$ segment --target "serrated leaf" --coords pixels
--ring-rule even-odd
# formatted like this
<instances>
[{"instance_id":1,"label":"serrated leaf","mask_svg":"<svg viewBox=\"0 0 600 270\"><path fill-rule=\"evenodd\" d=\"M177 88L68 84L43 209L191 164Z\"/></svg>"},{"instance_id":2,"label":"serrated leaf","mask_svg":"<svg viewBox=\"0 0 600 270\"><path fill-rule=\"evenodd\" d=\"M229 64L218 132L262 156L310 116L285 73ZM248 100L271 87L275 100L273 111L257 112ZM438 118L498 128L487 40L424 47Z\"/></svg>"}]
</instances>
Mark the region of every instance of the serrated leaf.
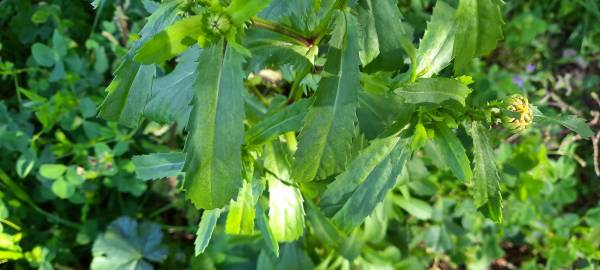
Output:
<instances>
[{"instance_id":1,"label":"serrated leaf","mask_svg":"<svg viewBox=\"0 0 600 270\"><path fill-rule=\"evenodd\" d=\"M191 46L197 43L197 38L203 34L203 20L202 15L195 15L178 21L155 35L142 46L135 54L134 59L136 62L144 64L157 64L174 57L183 52Z\"/></svg>"},{"instance_id":2,"label":"serrated leaf","mask_svg":"<svg viewBox=\"0 0 600 270\"><path fill-rule=\"evenodd\" d=\"M474 168L474 194L475 202L482 212L487 215L496 222L502 222L502 198L499 185L500 179L495 163L495 157L487 130L480 122L474 121L471 127L470 133L473 140Z\"/></svg>"},{"instance_id":3,"label":"serrated leaf","mask_svg":"<svg viewBox=\"0 0 600 270\"><path fill-rule=\"evenodd\" d=\"M460 0L457 8L455 17L456 29L456 34L454 42L455 72L460 73L468 66L472 58L490 53L497 46L497 41L503 38L502 27L503 23L499 0Z\"/></svg>"},{"instance_id":4,"label":"serrated leaf","mask_svg":"<svg viewBox=\"0 0 600 270\"><path fill-rule=\"evenodd\" d=\"M144 270L149 270L154 269L150 262L159 263L163 261L167 258L167 247L162 242L163 235L158 224L146 222L139 224L133 219L129 217L121 217L110 224L105 233L100 235L95 241L92 249L93 259L91 265L91 270L125 270L129 269Z\"/></svg>"},{"instance_id":5,"label":"serrated leaf","mask_svg":"<svg viewBox=\"0 0 600 270\"><path fill-rule=\"evenodd\" d=\"M363 66L369 63L378 56L380 52L379 47L379 43L377 29L375 22L376 19L373 13L373 5L371 0L365 0L359 1L358 12L358 21L364 30L359 32L360 40L359 38L361 51L359 53L361 63Z\"/></svg>"},{"instance_id":6,"label":"serrated leaf","mask_svg":"<svg viewBox=\"0 0 600 270\"><path fill-rule=\"evenodd\" d=\"M144 116L149 119L164 124L176 122L181 130L187 126L190 115L194 93L193 85L198 75L198 59L202 50L197 46L193 46L181 55L180 61L172 72L162 77L156 79L152 89L152 93L144 109Z\"/></svg>"},{"instance_id":7,"label":"serrated leaf","mask_svg":"<svg viewBox=\"0 0 600 270\"><path fill-rule=\"evenodd\" d=\"M573 131L578 133L581 137L586 138L593 137L594 133L586 123L585 120L573 115L568 115L552 116L544 115L536 106L533 110L534 122L545 124L558 124L563 126Z\"/></svg>"},{"instance_id":8,"label":"serrated leaf","mask_svg":"<svg viewBox=\"0 0 600 270\"><path fill-rule=\"evenodd\" d=\"M242 97L244 72L242 70L242 57L232 49L226 46L222 40L202 52L199 60L198 77L194 84L195 92L194 106L190 122L190 130L185 147L186 155L185 171L186 173L184 187L186 191L186 198L190 199L197 208L210 209L222 207L228 203L237 193L242 184L241 146L244 138L244 102Z\"/></svg>"},{"instance_id":9,"label":"serrated leaf","mask_svg":"<svg viewBox=\"0 0 600 270\"><path fill-rule=\"evenodd\" d=\"M229 210L226 222L225 231L227 234L242 235L251 235L254 233L255 205L255 201L252 186L248 182L244 182L235 201L232 201L229 206Z\"/></svg>"},{"instance_id":10,"label":"serrated leaf","mask_svg":"<svg viewBox=\"0 0 600 270\"><path fill-rule=\"evenodd\" d=\"M467 96L471 93L471 89L470 89L459 81L449 78L422 78L413 83L409 83L393 91L404 98L405 102L414 104L425 103L432 103L439 104L446 101L453 100L464 106Z\"/></svg>"},{"instance_id":11,"label":"serrated leaf","mask_svg":"<svg viewBox=\"0 0 600 270\"><path fill-rule=\"evenodd\" d=\"M281 134L291 131L298 131L302 126L304 118L305 117L312 100L308 99L304 99L288 106L277 112L265 117L259 122L247 130L245 140L247 145L255 145L263 143L276 137Z\"/></svg>"},{"instance_id":12,"label":"serrated leaf","mask_svg":"<svg viewBox=\"0 0 600 270\"><path fill-rule=\"evenodd\" d=\"M126 74L124 78L119 75L124 74L119 72L113 81L108 87L109 94L103 103L100 107L100 116L108 120L118 121L122 124L128 127L134 127L138 125L141 119L144 107L150 95L152 85L156 75L156 70L154 66L150 65L143 65L137 67L137 72L133 74ZM137 65L127 59L120 68L124 70L135 70ZM126 92L121 86L130 85Z\"/></svg>"},{"instance_id":13,"label":"serrated leaf","mask_svg":"<svg viewBox=\"0 0 600 270\"><path fill-rule=\"evenodd\" d=\"M289 173L290 160L291 155L285 145L277 141L264 145L264 167L270 171L266 176L269 187L269 226L275 239L279 242L288 242L296 240L304 233L304 217L303 198L298 188L282 182L283 181L290 182Z\"/></svg>"},{"instance_id":14,"label":"serrated leaf","mask_svg":"<svg viewBox=\"0 0 600 270\"><path fill-rule=\"evenodd\" d=\"M383 199L387 193L395 184L406 162L412 154L410 147L411 137L405 137L406 129L397 136L393 136L373 140L369 146L363 150L359 154L350 164L347 170L336 177L335 181L328 185L326 190L321 198L321 205L324 212L333 216L332 220L340 229L347 232L361 224L364 220Z\"/></svg>"},{"instance_id":15,"label":"serrated leaf","mask_svg":"<svg viewBox=\"0 0 600 270\"><path fill-rule=\"evenodd\" d=\"M435 146L439 151L443 160L457 178L466 183L470 182L472 175L469 158L467 156L464 147L456 135L444 125L438 124L435 128L435 135L434 142Z\"/></svg>"},{"instance_id":16,"label":"serrated leaf","mask_svg":"<svg viewBox=\"0 0 600 270\"><path fill-rule=\"evenodd\" d=\"M358 51L356 22L351 14L343 13L337 17L335 30L331 41L328 56L316 94L316 98L305 119L305 123L299 137L299 146L296 153L292 176L293 181L303 182L312 181L315 177L323 178L343 170L350 156L352 140L354 133L356 119L356 111L360 86L359 80Z\"/></svg>"},{"instance_id":17,"label":"serrated leaf","mask_svg":"<svg viewBox=\"0 0 600 270\"><path fill-rule=\"evenodd\" d=\"M171 176L174 176L181 172L185 161L185 154L180 152L175 152L173 153L156 153L148 155L140 155L132 157L132 161L135 166L136 177L143 180L147 180L158 179Z\"/></svg>"},{"instance_id":18,"label":"serrated leaf","mask_svg":"<svg viewBox=\"0 0 600 270\"><path fill-rule=\"evenodd\" d=\"M268 6L271 0L232 0L229 6L224 11L229 14L234 25L239 26L243 25L249 19L256 15L264 8Z\"/></svg>"},{"instance_id":19,"label":"serrated leaf","mask_svg":"<svg viewBox=\"0 0 600 270\"><path fill-rule=\"evenodd\" d=\"M116 72L113 80L106 90L109 93L99 108L99 116L110 121L117 121L129 127L134 127L139 124L143 111L149 97L155 75L155 67L151 66L141 65L133 61L133 57L142 44L161 30L169 25L177 18L176 13L177 1L164 2L150 17L140 33L141 39L136 42L128 53Z\"/></svg>"},{"instance_id":20,"label":"serrated leaf","mask_svg":"<svg viewBox=\"0 0 600 270\"><path fill-rule=\"evenodd\" d=\"M453 50L455 35L455 27L454 20L455 10L443 1L437 1L427 28L419 45L417 53L417 76L427 78L435 75L449 64L453 58Z\"/></svg>"},{"instance_id":21,"label":"serrated leaf","mask_svg":"<svg viewBox=\"0 0 600 270\"><path fill-rule=\"evenodd\" d=\"M208 245L210 241L213 232L222 209L218 209L204 210L198 229L196 233L196 239L194 243L195 245L195 254L196 256L203 253Z\"/></svg>"},{"instance_id":22,"label":"serrated leaf","mask_svg":"<svg viewBox=\"0 0 600 270\"><path fill-rule=\"evenodd\" d=\"M361 63L364 65L371 64L383 70L396 70L402 66L405 55L403 51L403 44L406 40L404 27L402 25L402 16L398 7L396 0L360 0L358 7L358 18L362 30L360 41L362 49L361 58Z\"/></svg>"}]
</instances>

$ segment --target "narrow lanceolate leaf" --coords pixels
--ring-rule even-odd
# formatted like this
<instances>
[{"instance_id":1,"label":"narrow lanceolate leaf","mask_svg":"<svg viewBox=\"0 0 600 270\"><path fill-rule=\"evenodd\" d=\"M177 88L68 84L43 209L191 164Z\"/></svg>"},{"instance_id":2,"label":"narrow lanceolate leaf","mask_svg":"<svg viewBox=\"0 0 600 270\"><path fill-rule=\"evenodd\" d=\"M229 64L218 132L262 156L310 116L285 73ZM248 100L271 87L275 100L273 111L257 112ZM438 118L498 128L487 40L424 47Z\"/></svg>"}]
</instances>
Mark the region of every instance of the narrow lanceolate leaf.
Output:
<instances>
[{"instance_id":1,"label":"narrow lanceolate leaf","mask_svg":"<svg viewBox=\"0 0 600 270\"><path fill-rule=\"evenodd\" d=\"M275 256L279 256L279 246L276 238L275 238L271 229L268 225L268 220L262 207L259 202L256 206L256 220L257 226L261 232L261 235L267 247L273 252Z\"/></svg>"},{"instance_id":2,"label":"narrow lanceolate leaf","mask_svg":"<svg viewBox=\"0 0 600 270\"><path fill-rule=\"evenodd\" d=\"M216 224L221 212L221 209L213 209L211 210L205 210L203 213L202 218L199 224L199 227L196 234L196 239L194 243L195 245L195 254L196 256L204 252L209 243Z\"/></svg>"},{"instance_id":3,"label":"narrow lanceolate leaf","mask_svg":"<svg viewBox=\"0 0 600 270\"><path fill-rule=\"evenodd\" d=\"M456 36L454 42L455 70L457 73L463 71L474 57L485 55L491 52L497 46L497 41L503 38L502 31L502 26L503 22L500 8L501 0L460 0L455 16L456 30Z\"/></svg>"},{"instance_id":4,"label":"narrow lanceolate leaf","mask_svg":"<svg viewBox=\"0 0 600 270\"><path fill-rule=\"evenodd\" d=\"M233 0L229 6L224 11L229 14L234 25L239 26L243 24L248 20L259 13L262 9L268 6L271 0Z\"/></svg>"},{"instance_id":5,"label":"narrow lanceolate leaf","mask_svg":"<svg viewBox=\"0 0 600 270\"><path fill-rule=\"evenodd\" d=\"M302 126L304 118L311 103L311 99L305 99L294 103L277 112L266 117L255 125L248 129L245 140L247 145L254 145L263 143L280 135L286 132L293 131L298 131Z\"/></svg>"},{"instance_id":6,"label":"narrow lanceolate leaf","mask_svg":"<svg viewBox=\"0 0 600 270\"><path fill-rule=\"evenodd\" d=\"M349 159L356 120L356 110L358 102L358 94L360 86L359 79L357 31L354 17L348 13L340 13L337 18L337 22L331 42L327 60L316 95L316 99L306 117L304 126L299 136L299 145L295 158L293 169L292 180L301 182L310 181L316 177L323 178L342 171L345 167Z\"/></svg>"},{"instance_id":7,"label":"narrow lanceolate leaf","mask_svg":"<svg viewBox=\"0 0 600 270\"><path fill-rule=\"evenodd\" d=\"M177 123L180 129L186 127L190 116L194 91L193 85L197 77L198 60L201 50L198 46L193 46L181 55L180 61L172 72L162 77L156 79L152 89L152 93L144 110L144 117L163 124Z\"/></svg>"},{"instance_id":8,"label":"narrow lanceolate leaf","mask_svg":"<svg viewBox=\"0 0 600 270\"><path fill-rule=\"evenodd\" d=\"M132 161L135 166L135 170L137 178L144 180L158 179L171 176L174 176L181 172L185 161L185 154L180 152L176 152L174 153L156 153L148 155L140 155L132 157Z\"/></svg>"},{"instance_id":9,"label":"narrow lanceolate leaf","mask_svg":"<svg viewBox=\"0 0 600 270\"><path fill-rule=\"evenodd\" d=\"M425 78L417 80L415 83L410 83L398 89L394 90L394 92L405 99L405 102L414 104L425 103L434 103L438 104L450 100L458 102L464 106L465 104L465 100L471 91L468 87L460 82L460 81L448 78Z\"/></svg>"},{"instance_id":10,"label":"narrow lanceolate leaf","mask_svg":"<svg viewBox=\"0 0 600 270\"><path fill-rule=\"evenodd\" d=\"M485 127L479 122L473 121L470 134L473 140L474 164L474 196L476 204L483 213L496 222L502 222L502 199L499 184L500 180L495 163L495 158L488 133Z\"/></svg>"},{"instance_id":11,"label":"narrow lanceolate leaf","mask_svg":"<svg viewBox=\"0 0 600 270\"><path fill-rule=\"evenodd\" d=\"M149 97L155 75L155 67L142 65L133 61L133 57L140 47L150 38L161 30L169 25L176 19L177 1L171 1L162 4L149 18L147 23L140 33L141 39L135 43L127 55L118 69L113 80L107 88L108 95L99 108L99 116L107 120L114 121L118 121L122 124L131 127L137 126L140 121L144 107Z\"/></svg>"},{"instance_id":12,"label":"narrow lanceolate leaf","mask_svg":"<svg viewBox=\"0 0 600 270\"><path fill-rule=\"evenodd\" d=\"M220 41L210 48L204 50L199 59L198 77L194 84L195 94L194 106L189 126L190 130L186 144L185 185L186 195L194 204L198 208L210 209L222 207L235 197L242 184L241 144L243 143L243 133L244 105L242 95L244 74L241 67L243 58L234 51L224 45L224 41Z\"/></svg>"},{"instance_id":13,"label":"narrow lanceolate leaf","mask_svg":"<svg viewBox=\"0 0 600 270\"><path fill-rule=\"evenodd\" d=\"M538 108L534 108L533 112L534 118L534 122L545 124L558 124L563 126L573 131L578 133L581 137L585 138L589 138L593 136L594 132L590 128L585 122L585 120L572 115L550 116L544 115Z\"/></svg>"},{"instance_id":14,"label":"narrow lanceolate leaf","mask_svg":"<svg viewBox=\"0 0 600 270\"><path fill-rule=\"evenodd\" d=\"M198 37L203 34L203 21L201 15L196 15L181 20L168 27L153 37L143 45L135 55L134 61L144 64L157 64L174 57L181 53L197 42Z\"/></svg>"},{"instance_id":15,"label":"narrow lanceolate leaf","mask_svg":"<svg viewBox=\"0 0 600 270\"><path fill-rule=\"evenodd\" d=\"M435 134L434 143L441 155L441 157L452 172L457 178L466 183L470 182L472 175L469 158L467 156L464 147L456 135L444 125L439 124L435 128Z\"/></svg>"},{"instance_id":16,"label":"narrow lanceolate leaf","mask_svg":"<svg viewBox=\"0 0 600 270\"><path fill-rule=\"evenodd\" d=\"M348 169L337 177L327 188L321 199L321 206L325 212L333 216L333 222L341 229L347 232L361 224L364 220L383 199L389 190L393 188L406 162L412 154L410 147L411 137L405 137L405 130L398 136L394 136L373 140L371 144L361 152L350 164Z\"/></svg>"},{"instance_id":17,"label":"narrow lanceolate leaf","mask_svg":"<svg viewBox=\"0 0 600 270\"><path fill-rule=\"evenodd\" d=\"M433 14L418 48L417 55L417 76L427 78L436 74L448 65L451 61L453 57L453 49L455 34L455 29L454 18L455 10L443 1L437 1L433 10Z\"/></svg>"},{"instance_id":18,"label":"narrow lanceolate leaf","mask_svg":"<svg viewBox=\"0 0 600 270\"><path fill-rule=\"evenodd\" d=\"M303 199L299 189L288 184L290 182L289 173L289 160L291 156L288 152L287 147L278 141L273 142L265 145L264 151L265 159L264 164L265 168L269 170L267 177L269 189L269 227L273 235L278 242L288 242L296 240L303 234L304 228L304 216Z\"/></svg>"},{"instance_id":19,"label":"narrow lanceolate leaf","mask_svg":"<svg viewBox=\"0 0 600 270\"><path fill-rule=\"evenodd\" d=\"M254 233L255 203L252 187L248 182L244 182L242 187L238 194L237 199L230 204L226 224L226 234L243 235L251 235Z\"/></svg>"}]
</instances>

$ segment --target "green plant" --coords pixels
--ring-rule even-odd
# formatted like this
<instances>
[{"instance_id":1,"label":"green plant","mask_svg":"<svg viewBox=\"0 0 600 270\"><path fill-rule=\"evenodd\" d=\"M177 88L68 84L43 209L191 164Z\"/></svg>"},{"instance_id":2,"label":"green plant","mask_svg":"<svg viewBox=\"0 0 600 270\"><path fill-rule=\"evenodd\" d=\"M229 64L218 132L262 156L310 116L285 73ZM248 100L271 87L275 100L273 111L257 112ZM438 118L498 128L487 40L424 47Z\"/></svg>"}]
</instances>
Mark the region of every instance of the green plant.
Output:
<instances>
[{"instance_id":1,"label":"green plant","mask_svg":"<svg viewBox=\"0 0 600 270\"><path fill-rule=\"evenodd\" d=\"M198 208L204 210L196 242L196 254L205 250L219 215L226 213L226 234L255 236L257 226L267 246L277 257L279 243L299 240L307 225L324 246L335 249L345 237L351 236L380 203L400 195L404 182L399 180L406 163L429 142L455 177L468 187L478 210L496 222L502 222L502 198L490 131L499 118L511 132L522 132L534 122L558 123L588 138L593 134L581 119L570 117L553 118L543 114L520 95L509 97L505 102L471 99L471 77L464 75L469 68L472 58L488 54L502 37L501 1L461 0L456 9L440 1L435 6L431 20L420 42L414 46L394 1L361 1L349 5L347 1L323 1L314 6L307 1L288 4L281 1L233 1L229 3L218 1L170 1L160 5L141 32L141 38L128 53L107 90L108 95L100 109L100 116L135 128L143 117L163 123L177 123L189 131L183 153L158 153L134 158L139 176L149 180L185 172L182 186L186 197ZM160 88L153 86L157 65L182 53L180 66ZM265 82L258 71L268 68L285 72L288 92ZM452 63L455 77L435 76ZM404 198L398 197L399 205L411 208L410 195L403 191ZM470 136L473 154L470 159L464 140Z\"/></svg>"},{"instance_id":2,"label":"green plant","mask_svg":"<svg viewBox=\"0 0 600 270\"><path fill-rule=\"evenodd\" d=\"M592 23L598 16L593 0L512 1L486 0L355 0L351 1L183 0L158 1L96 0L91 3L60 0L37 2L4 0L0 6L0 80L0 212L0 265L10 269L153 269L596 269L600 262L598 161L600 100L594 90L599 87L598 28ZM107 96L102 90L110 80Z\"/></svg>"}]
</instances>

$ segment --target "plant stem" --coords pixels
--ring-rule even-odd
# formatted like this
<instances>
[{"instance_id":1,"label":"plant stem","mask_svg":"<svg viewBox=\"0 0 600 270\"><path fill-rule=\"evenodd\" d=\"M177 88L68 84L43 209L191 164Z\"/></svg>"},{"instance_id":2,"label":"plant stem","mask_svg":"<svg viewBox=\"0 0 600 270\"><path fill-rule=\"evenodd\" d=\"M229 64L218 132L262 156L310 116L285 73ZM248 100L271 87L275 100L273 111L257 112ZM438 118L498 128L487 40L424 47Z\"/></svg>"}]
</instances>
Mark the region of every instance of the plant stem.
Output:
<instances>
[{"instance_id":1,"label":"plant stem","mask_svg":"<svg viewBox=\"0 0 600 270\"><path fill-rule=\"evenodd\" d=\"M95 14L94 20L92 25L88 39L92 39L91 38L96 28L105 3L107 1L105 0L101 0L100 4L96 13Z\"/></svg>"},{"instance_id":2,"label":"plant stem","mask_svg":"<svg viewBox=\"0 0 600 270\"><path fill-rule=\"evenodd\" d=\"M13 74L13 78L14 82L15 90L18 102L19 102L19 107L22 106L22 99L21 94L19 89L20 87L18 80L18 78L17 74Z\"/></svg>"},{"instance_id":3,"label":"plant stem","mask_svg":"<svg viewBox=\"0 0 600 270\"><path fill-rule=\"evenodd\" d=\"M0 179L3 184L7 187L7 190L11 191L15 197L31 207L35 211L47 217L48 219L69 227L79 230L82 228L82 225L76 223L65 219L61 217L48 212L39 207L19 185L15 182L0 168Z\"/></svg>"},{"instance_id":4,"label":"plant stem","mask_svg":"<svg viewBox=\"0 0 600 270\"><path fill-rule=\"evenodd\" d=\"M312 47L314 44L314 39L310 37L307 37L300 33L286 26L270 21L256 17L251 20L251 24L256 27L269 30L289 37L297 41L301 44L308 47Z\"/></svg>"},{"instance_id":5,"label":"plant stem","mask_svg":"<svg viewBox=\"0 0 600 270\"><path fill-rule=\"evenodd\" d=\"M20 227L12 222L8 220L4 219L0 219L0 223L1 223L5 224L14 229L17 231L21 231L21 227Z\"/></svg>"},{"instance_id":6,"label":"plant stem","mask_svg":"<svg viewBox=\"0 0 600 270\"><path fill-rule=\"evenodd\" d=\"M154 217L159 215L166 211L167 211L175 207L176 206L175 202L172 202L154 211L150 214L149 213L148 218L154 218Z\"/></svg>"}]
</instances>

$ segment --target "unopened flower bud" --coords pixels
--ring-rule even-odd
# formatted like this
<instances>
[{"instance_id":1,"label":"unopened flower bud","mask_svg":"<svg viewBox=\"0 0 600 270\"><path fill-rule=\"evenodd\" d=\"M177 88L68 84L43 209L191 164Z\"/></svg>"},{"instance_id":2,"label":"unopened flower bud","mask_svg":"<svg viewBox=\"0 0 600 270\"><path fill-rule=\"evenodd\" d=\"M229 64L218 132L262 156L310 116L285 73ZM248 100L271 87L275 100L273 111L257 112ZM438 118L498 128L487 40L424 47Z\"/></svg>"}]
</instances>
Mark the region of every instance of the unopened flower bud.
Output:
<instances>
[{"instance_id":1,"label":"unopened flower bud","mask_svg":"<svg viewBox=\"0 0 600 270\"><path fill-rule=\"evenodd\" d=\"M218 35L222 35L226 33L230 30L232 26L230 18L225 14L223 13L213 14L215 13L209 13L206 18L206 25L208 30L212 34Z\"/></svg>"},{"instance_id":2,"label":"unopened flower bud","mask_svg":"<svg viewBox=\"0 0 600 270\"><path fill-rule=\"evenodd\" d=\"M501 119L504 126L510 130L515 133L520 132L526 129L531 125L533 120L533 116L532 109L528 101L528 99L520 95L515 94L507 98L503 101L504 108L507 112L503 113Z\"/></svg>"}]
</instances>

